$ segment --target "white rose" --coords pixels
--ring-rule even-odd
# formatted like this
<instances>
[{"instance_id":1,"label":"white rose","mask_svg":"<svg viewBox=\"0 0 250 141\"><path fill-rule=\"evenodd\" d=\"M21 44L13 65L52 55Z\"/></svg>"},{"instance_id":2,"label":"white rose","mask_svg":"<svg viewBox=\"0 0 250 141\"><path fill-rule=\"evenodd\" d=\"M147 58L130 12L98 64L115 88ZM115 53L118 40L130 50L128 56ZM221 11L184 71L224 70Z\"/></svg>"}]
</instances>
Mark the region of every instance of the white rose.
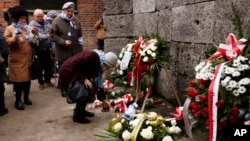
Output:
<instances>
[{"instance_id":1,"label":"white rose","mask_svg":"<svg viewBox=\"0 0 250 141\"><path fill-rule=\"evenodd\" d=\"M153 139L154 135L152 131L153 130L151 130L147 128L148 129L142 129L142 132L141 130L140 135L144 138L148 140Z\"/></svg>"},{"instance_id":2,"label":"white rose","mask_svg":"<svg viewBox=\"0 0 250 141\"><path fill-rule=\"evenodd\" d=\"M123 84L127 85L127 82L125 81L123 81Z\"/></svg>"},{"instance_id":3,"label":"white rose","mask_svg":"<svg viewBox=\"0 0 250 141\"><path fill-rule=\"evenodd\" d=\"M115 92L113 90L111 93L112 96L115 96Z\"/></svg>"},{"instance_id":4,"label":"white rose","mask_svg":"<svg viewBox=\"0 0 250 141\"><path fill-rule=\"evenodd\" d=\"M151 55L154 59L156 57L156 53L154 52L152 52Z\"/></svg>"},{"instance_id":5,"label":"white rose","mask_svg":"<svg viewBox=\"0 0 250 141\"><path fill-rule=\"evenodd\" d=\"M173 126L177 125L177 123L175 119L174 119L172 120L171 121L171 125Z\"/></svg>"},{"instance_id":6,"label":"white rose","mask_svg":"<svg viewBox=\"0 0 250 141\"><path fill-rule=\"evenodd\" d=\"M181 132L181 129L177 126L173 126L169 128L169 133L172 134L177 134Z\"/></svg>"},{"instance_id":7,"label":"white rose","mask_svg":"<svg viewBox=\"0 0 250 141\"><path fill-rule=\"evenodd\" d=\"M117 65L120 65L121 61L119 58L117 61Z\"/></svg>"},{"instance_id":8,"label":"white rose","mask_svg":"<svg viewBox=\"0 0 250 141\"><path fill-rule=\"evenodd\" d=\"M149 59L146 55L143 59L143 62L148 62Z\"/></svg>"},{"instance_id":9,"label":"white rose","mask_svg":"<svg viewBox=\"0 0 250 141\"><path fill-rule=\"evenodd\" d=\"M152 54L152 52L149 48L149 50L147 50L147 54L150 55Z\"/></svg>"},{"instance_id":10,"label":"white rose","mask_svg":"<svg viewBox=\"0 0 250 141\"><path fill-rule=\"evenodd\" d=\"M140 54L142 55L140 56L145 56L147 54L143 51L142 50Z\"/></svg>"},{"instance_id":11,"label":"white rose","mask_svg":"<svg viewBox=\"0 0 250 141\"><path fill-rule=\"evenodd\" d=\"M115 132L119 132L122 128L122 124L119 122L114 125L114 130Z\"/></svg>"},{"instance_id":12,"label":"white rose","mask_svg":"<svg viewBox=\"0 0 250 141\"><path fill-rule=\"evenodd\" d=\"M122 137L124 141L129 141L131 137L131 133L127 130L126 130L122 133Z\"/></svg>"},{"instance_id":13,"label":"white rose","mask_svg":"<svg viewBox=\"0 0 250 141\"><path fill-rule=\"evenodd\" d=\"M161 140L164 141L173 141L172 137L167 135L168 136L166 136Z\"/></svg>"}]
</instances>

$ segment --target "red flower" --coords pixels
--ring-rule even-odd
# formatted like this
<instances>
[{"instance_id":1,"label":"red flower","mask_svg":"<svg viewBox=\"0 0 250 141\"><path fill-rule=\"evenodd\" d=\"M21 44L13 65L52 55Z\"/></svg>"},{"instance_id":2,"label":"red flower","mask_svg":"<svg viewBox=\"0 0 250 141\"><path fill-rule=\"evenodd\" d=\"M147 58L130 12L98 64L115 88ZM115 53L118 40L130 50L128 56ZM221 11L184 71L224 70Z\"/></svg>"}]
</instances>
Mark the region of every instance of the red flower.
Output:
<instances>
[{"instance_id":1,"label":"red flower","mask_svg":"<svg viewBox=\"0 0 250 141\"><path fill-rule=\"evenodd\" d=\"M204 108L203 107L202 112L204 115L208 115L208 108Z\"/></svg>"},{"instance_id":2,"label":"red flower","mask_svg":"<svg viewBox=\"0 0 250 141\"><path fill-rule=\"evenodd\" d=\"M33 29L30 31L34 34L36 34L36 30L34 29Z\"/></svg>"},{"instance_id":3,"label":"red flower","mask_svg":"<svg viewBox=\"0 0 250 141\"><path fill-rule=\"evenodd\" d=\"M198 79L198 82L201 84L205 84L207 82L203 79Z\"/></svg>"},{"instance_id":4,"label":"red flower","mask_svg":"<svg viewBox=\"0 0 250 141\"><path fill-rule=\"evenodd\" d=\"M239 112L239 109L236 107L232 107L231 109L231 113L236 116L238 116Z\"/></svg>"},{"instance_id":5,"label":"red flower","mask_svg":"<svg viewBox=\"0 0 250 141\"><path fill-rule=\"evenodd\" d=\"M192 80L192 81L189 82L189 87L196 87L196 82Z\"/></svg>"},{"instance_id":6,"label":"red flower","mask_svg":"<svg viewBox=\"0 0 250 141\"><path fill-rule=\"evenodd\" d=\"M196 102L191 102L189 106L192 110L198 110L199 106Z\"/></svg>"},{"instance_id":7,"label":"red flower","mask_svg":"<svg viewBox=\"0 0 250 141\"><path fill-rule=\"evenodd\" d=\"M195 89L190 89L187 91L187 95L191 97L194 97L198 95L199 93L199 91Z\"/></svg>"},{"instance_id":8,"label":"red flower","mask_svg":"<svg viewBox=\"0 0 250 141\"><path fill-rule=\"evenodd\" d=\"M207 96L204 94L199 96L200 102L205 102L207 100Z\"/></svg>"},{"instance_id":9,"label":"red flower","mask_svg":"<svg viewBox=\"0 0 250 141\"><path fill-rule=\"evenodd\" d=\"M200 116L200 112L196 112L194 115L195 118L199 118Z\"/></svg>"},{"instance_id":10,"label":"red flower","mask_svg":"<svg viewBox=\"0 0 250 141\"><path fill-rule=\"evenodd\" d=\"M223 103L223 102L224 101L220 100L216 102L216 106L219 108L222 107Z\"/></svg>"},{"instance_id":11,"label":"red flower","mask_svg":"<svg viewBox=\"0 0 250 141\"><path fill-rule=\"evenodd\" d=\"M229 122L234 124L237 123L237 117L236 116L231 114L229 117Z\"/></svg>"}]
</instances>

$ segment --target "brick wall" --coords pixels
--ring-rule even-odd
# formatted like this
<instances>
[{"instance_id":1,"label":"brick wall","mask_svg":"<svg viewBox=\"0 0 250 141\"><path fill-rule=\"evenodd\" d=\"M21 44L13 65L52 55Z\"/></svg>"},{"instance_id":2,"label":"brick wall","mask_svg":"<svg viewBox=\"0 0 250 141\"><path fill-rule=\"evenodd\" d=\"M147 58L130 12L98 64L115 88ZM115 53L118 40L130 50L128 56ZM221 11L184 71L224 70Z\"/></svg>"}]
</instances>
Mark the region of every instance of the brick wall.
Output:
<instances>
[{"instance_id":1,"label":"brick wall","mask_svg":"<svg viewBox=\"0 0 250 141\"><path fill-rule=\"evenodd\" d=\"M82 25L82 29L84 41L84 50L88 50L90 49L97 48L95 34L96 36L96 31L94 27L95 22L98 21L99 18L102 14L104 10L103 5L103 0L78 0L78 12L77 16L79 20L80 20ZM17 5L19 5L19 0L2 0L0 1L1 5L1 13L2 13L4 2L7 7L11 7ZM2 27L6 27L7 25L3 18L3 14L1 14L0 15L0 23L4 26ZM32 19L32 10L30 14L30 19Z\"/></svg>"}]
</instances>

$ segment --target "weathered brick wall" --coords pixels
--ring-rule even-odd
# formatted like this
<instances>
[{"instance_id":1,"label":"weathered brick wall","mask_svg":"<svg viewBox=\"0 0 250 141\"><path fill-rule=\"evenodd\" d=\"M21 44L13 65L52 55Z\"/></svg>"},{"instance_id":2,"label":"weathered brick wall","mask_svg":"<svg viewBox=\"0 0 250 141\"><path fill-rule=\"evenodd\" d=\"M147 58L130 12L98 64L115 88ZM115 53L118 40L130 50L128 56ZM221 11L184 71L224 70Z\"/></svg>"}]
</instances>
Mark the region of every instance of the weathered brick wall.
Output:
<instances>
[{"instance_id":1,"label":"weathered brick wall","mask_svg":"<svg viewBox=\"0 0 250 141\"><path fill-rule=\"evenodd\" d=\"M77 16L80 21L81 21L83 33L84 43L84 49L87 50L95 48L97 48L95 34L96 36L96 28L95 30L94 25L98 20L100 16L102 16L104 10L103 7L103 0L78 0L78 12ZM2 8L3 2L7 3L7 6L10 7L17 5L19 5L19 0L0 0L1 6L1 13L2 13ZM0 22L5 28L7 25L3 18L3 15L4 14L0 14ZM33 11L30 11L30 21L32 18ZM61 9L57 10L60 11L60 10Z\"/></svg>"},{"instance_id":2,"label":"weathered brick wall","mask_svg":"<svg viewBox=\"0 0 250 141\"><path fill-rule=\"evenodd\" d=\"M170 63L170 70L179 95L184 99L188 81L194 77L194 66L198 64L204 57L204 51L210 47L212 43L222 43L229 32L236 33L229 17L232 13L231 4L233 2L238 6L238 10L240 10L244 13L242 17L244 30L250 29L249 19L250 8L250 0L125 0L104 0L105 14L104 24L106 25L105 44L106 51L111 50L118 52L129 42L131 38L151 33L156 31L168 40L171 46L170 52L174 59ZM160 73L156 90L163 95L169 98L173 97L173 91L168 87L168 83L166 79L165 73L164 71Z\"/></svg>"}]
</instances>

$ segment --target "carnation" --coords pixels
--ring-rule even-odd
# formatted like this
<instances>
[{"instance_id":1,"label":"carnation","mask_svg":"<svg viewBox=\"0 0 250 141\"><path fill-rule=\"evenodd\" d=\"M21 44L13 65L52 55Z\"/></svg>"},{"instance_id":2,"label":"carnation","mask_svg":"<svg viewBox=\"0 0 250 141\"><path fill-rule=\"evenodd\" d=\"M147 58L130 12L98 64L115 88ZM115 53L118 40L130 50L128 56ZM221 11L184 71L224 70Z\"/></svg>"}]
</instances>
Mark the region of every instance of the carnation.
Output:
<instances>
[{"instance_id":1,"label":"carnation","mask_svg":"<svg viewBox=\"0 0 250 141\"><path fill-rule=\"evenodd\" d=\"M126 130L122 133L122 137L124 141L129 141L131 137L131 133L127 130Z\"/></svg>"}]
</instances>

